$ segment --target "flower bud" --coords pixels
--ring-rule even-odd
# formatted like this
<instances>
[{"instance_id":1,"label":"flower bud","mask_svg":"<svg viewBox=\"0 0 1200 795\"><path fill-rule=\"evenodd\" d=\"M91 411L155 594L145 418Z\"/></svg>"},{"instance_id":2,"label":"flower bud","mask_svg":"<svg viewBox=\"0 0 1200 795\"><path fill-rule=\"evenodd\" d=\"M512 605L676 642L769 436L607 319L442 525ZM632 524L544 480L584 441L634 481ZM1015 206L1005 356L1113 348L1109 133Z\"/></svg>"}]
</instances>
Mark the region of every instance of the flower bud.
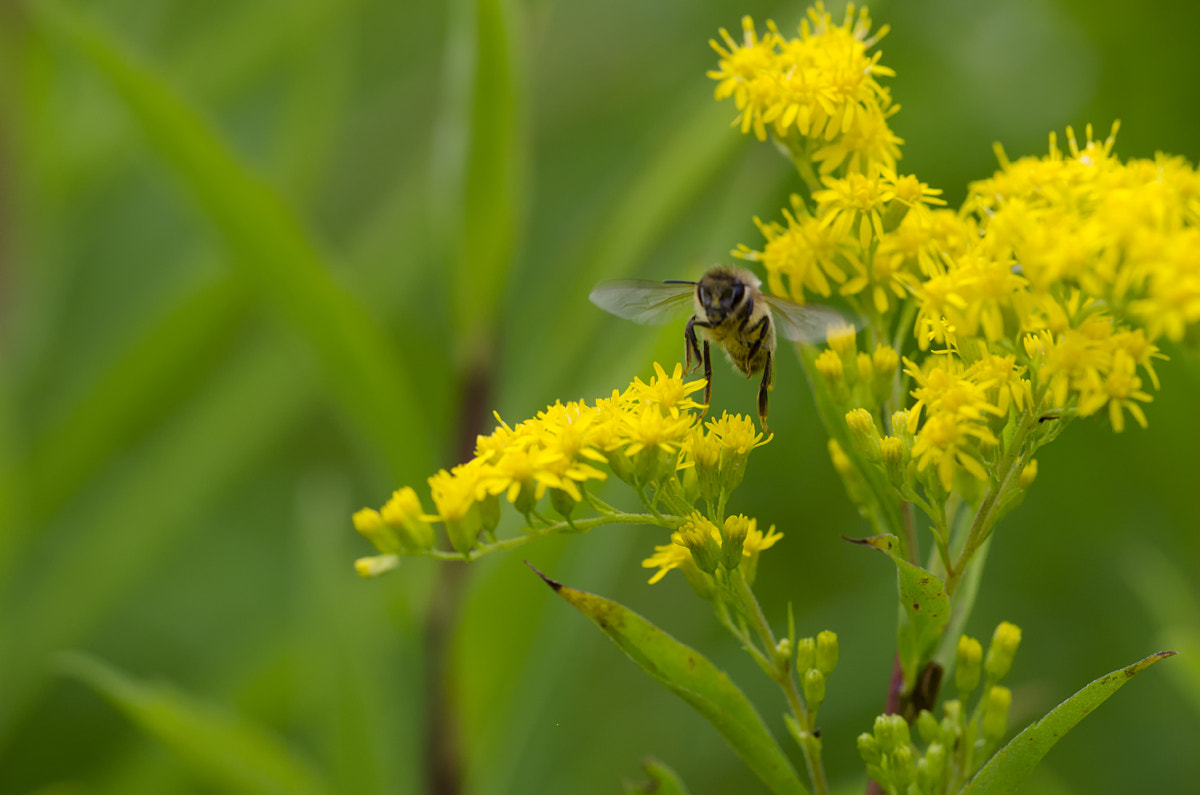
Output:
<instances>
[{"instance_id":1,"label":"flower bud","mask_svg":"<svg viewBox=\"0 0 1200 795\"><path fill-rule=\"evenodd\" d=\"M872 356L865 352L859 352L856 357L855 363L859 382L868 385L872 384L874 377L874 369Z\"/></svg>"},{"instance_id":2,"label":"flower bud","mask_svg":"<svg viewBox=\"0 0 1200 795\"><path fill-rule=\"evenodd\" d=\"M574 498L564 490L555 488L551 488L549 491L551 506L565 519L569 517L575 506L576 502Z\"/></svg>"},{"instance_id":3,"label":"flower bud","mask_svg":"<svg viewBox=\"0 0 1200 795\"><path fill-rule=\"evenodd\" d=\"M530 513L536 508L537 502L537 482L531 479L521 483L518 491L513 501L514 508L524 516L529 517Z\"/></svg>"},{"instance_id":4,"label":"flower bud","mask_svg":"<svg viewBox=\"0 0 1200 795\"><path fill-rule=\"evenodd\" d=\"M874 374L873 389L875 400L880 404L884 403L891 395L893 383L900 362L899 355L891 346L880 343L872 355L873 370Z\"/></svg>"},{"instance_id":5,"label":"flower bud","mask_svg":"<svg viewBox=\"0 0 1200 795\"><path fill-rule=\"evenodd\" d=\"M836 669L839 654L838 639L836 633L827 630L819 633L816 640L815 667L827 676Z\"/></svg>"},{"instance_id":6,"label":"flower bud","mask_svg":"<svg viewBox=\"0 0 1200 795\"><path fill-rule=\"evenodd\" d=\"M975 690L979 683L981 672L981 665L983 653L981 644L974 639L962 634L958 644L955 672L955 684L960 698L965 699Z\"/></svg>"},{"instance_id":7,"label":"flower bud","mask_svg":"<svg viewBox=\"0 0 1200 795\"><path fill-rule=\"evenodd\" d=\"M814 363L818 373L826 382L831 387L841 383L844 377L844 367L840 357L832 349L827 349L817 356Z\"/></svg>"},{"instance_id":8,"label":"flower bud","mask_svg":"<svg viewBox=\"0 0 1200 795\"><path fill-rule=\"evenodd\" d=\"M804 674L803 685L805 699L810 709L816 709L824 701L826 689L826 675L816 668L811 668Z\"/></svg>"},{"instance_id":9,"label":"flower bud","mask_svg":"<svg viewBox=\"0 0 1200 795\"><path fill-rule=\"evenodd\" d=\"M846 405L850 399L850 389L844 374L844 365L841 357L834 350L828 349L819 354L814 363L816 370L821 377L836 405Z\"/></svg>"},{"instance_id":10,"label":"flower bud","mask_svg":"<svg viewBox=\"0 0 1200 795\"><path fill-rule=\"evenodd\" d=\"M962 702L957 699L945 701L942 706L943 717L940 723L941 729L943 736L948 738L957 736L962 722Z\"/></svg>"},{"instance_id":11,"label":"flower bud","mask_svg":"<svg viewBox=\"0 0 1200 795\"><path fill-rule=\"evenodd\" d=\"M885 472L892 485L899 487L905 483L906 477L905 446L903 440L896 436L888 436L880 439L880 452L883 460Z\"/></svg>"},{"instance_id":12,"label":"flower bud","mask_svg":"<svg viewBox=\"0 0 1200 795\"><path fill-rule=\"evenodd\" d=\"M371 508L365 508L353 513L352 520L356 531L373 544L380 552L392 554L399 553L403 548L398 534L394 528L385 522L379 512Z\"/></svg>"},{"instance_id":13,"label":"flower bud","mask_svg":"<svg viewBox=\"0 0 1200 795\"><path fill-rule=\"evenodd\" d=\"M897 714L877 716L874 726L875 735L885 753L895 753L897 749L910 747L911 739L908 724L901 715Z\"/></svg>"},{"instance_id":14,"label":"flower bud","mask_svg":"<svg viewBox=\"0 0 1200 795\"><path fill-rule=\"evenodd\" d=\"M997 626L987 653L984 665L990 682L999 682L1007 675L1010 670L1021 639L1021 630L1015 625L1008 622L1003 622Z\"/></svg>"},{"instance_id":15,"label":"flower bud","mask_svg":"<svg viewBox=\"0 0 1200 795\"><path fill-rule=\"evenodd\" d=\"M941 791L939 787L946 767L946 754L944 746L937 742L930 742L923 757L918 763L917 774L918 784L922 791L927 792Z\"/></svg>"},{"instance_id":16,"label":"flower bud","mask_svg":"<svg viewBox=\"0 0 1200 795\"><path fill-rule=\"evenodd\" d=\"M876 462L880 460L880 436L873 417L867 409L858 408L846 413L846 421L854 437L858 447L869 461Z\"/></svg>"},{"instance_id":17,"label":"flower bud","mask_svg":"<svg viewBox=\"0 0 1200 795\"><path fill-rule=\"evenodd\" d=\"M877 765L882 761L883 756L878 741L872 733L863 732L858 737L856 741L857 746L860 756L868 766Z\"/></svg>"},{"instance_id":18,"label":"flower bud","mask_svg":"<svg viewBox=\"0 0 1200 795\"><path fill-rule=\"evenodd\" d=\"M409 486L396 490L381 511L382 519L396 531L400 543L407 552L430 550L434 544L434 531L426 519L416 491Z\"/></svg>"},{"instance_id":19,"label":"flower bud","mask_svg":"<svg viewBox=\"0 0 1200 795\"><path fill-rule=\"evenodd\" d=\"M844 358L853 354L856 349L856 336L857 332L853 325L844 323L839 325L830 325L827 330L827 343L829 348Z\"/></svg>"},{"instance_id":20,"label":"flower bud","mask_svg":"<svg viewBox=\"0 0 1200 795\"><path fill-rule=\"evenodd\" d=\"M814 639L810 637L798 639L796 646L796 664L798 672L802 677L806 674L808 670L815 667L816 653L816 645Z\"/></svg>"},{"instance_id":21,"label":"flower bud","mask_svg":"<svg viewBox=\"0 0 1200 795\"><path fill-rule=\"evenodd\" d=\"M908 744L896 748L891 752L892 764L892 780L897 789L902 792L916 779L916 767L912 749Z\"/></svg>"},{"instance_id":22,"label":"flower bud","mask_svg":"<svg viewBox=\"0 0 1200 795\"><path fill-rule=\"evenodd\" d=\"M482 517L480 508L478 503L474 503L460 516L447 516L442 520L452 547L466 558L470 550L474 545L482 528Z\"/></svg>"},{"instance_id":23,"label":"flower bud","mask_svg":"<svg viewBox=\"0 0 1200 795\"><path fill-rule=\"evenodd\" d=\"M400 563L400 559L397 555L385 554L376 556L358 558L355 562L355 568L359 576L366 578L377 576L398 567Z\"/></svg>"},{"instance_id":24,"label":"flower bud","mask_svg":"<svg viewBox=\"0 0 1200 795\"><path fill-rule=\"evenodd\" d=\"M720 468L722 447L720 441L714 433L705 433L702 428L698 427L692 430L689 447L691 459L694 463L694 469L700 494L706 500L712 502L719 498L721 489Z\"/></svg>"},{"instance_id":25,"label":"flower bud","mask_svg":"<svg viewBox=\"0 0 1200 795\"><path fill-rule=\"evenodd\" d=\"M490 494L479 501L481 521L481 528L484 533L491 534L498 527L501 517L501 513L499 501L499 496L495 494Z\"/></svg>"},{"instance_id":26,"label":"flower bud","mask_svg":"<svg viewBox=\"0 0 1200 795\"><path fill-rule=\"evenodd\" d=\"M1008 688L1000 686L993 686L989 691L985 705L981 722L981 732L984 739L990 742L995 742L1002 738L1006 732L1008 715L1011 704L1011 692Z\"/></svg>"},{"instance_id":27,"label":"flower bud","mask_svg":"<svg viewBox=\"0 0 1200 795\"><path fill-rule=\"evenodd\" d=\"M708 520L697 513L693 513L691 518L682 525L677 532L679 536L679 543L684 546L691 552L691 556L698 569L707 574L712 574L719 564L721 557L721 551L719 547L714 526Z\"/></svg>"},{"instance_id":28,"label":"flower bud","mask_svg":"<svg viewBox=\"0 0 1200 795\"><path fill-rule=\"evenodd\" d=\"M743 515L732 515L725 520L721 548L721 564L727 569L732 570L736 568L742 563L744 544L748 534L757 520L750 519Z\"/></svg>"},{"instance_id":29,"label":"flower bud","mask_svg":"<svg viewBox=\"0 0 1200 795\"><path fill-rule=\"evenodd\" d=\"M720 485L728 492L734 491L742 481L750 452L770 440L770 436L764 442L762 434L758 432L749 416L726 414L720 418L709 423L710 432L718 437L721 447Z\"/></svg>"},{"instance_id":30,"label":"flower bud","mask_svg":"<svg viewBox=\"0 0 1200 795\"><path fill-rule=\"evenodd\" d=\"M940 737L940 726L937 720L928 709L923 709L919 714L915 723L921 740L926 744L932 743Z\"/></svg>"},{"instance_id":31,"label":"flower bud","mask_svg":"<svg viewBox=\"0 0 1200 795\"><path fill-rule=\"evenodd\" d=\"M1021 488L1026 489L1030 487L1036 478L1038 470L1037 459L1032 459L1023 469L1020 476L1019 481Z\"/></svg>"}]
</instances>

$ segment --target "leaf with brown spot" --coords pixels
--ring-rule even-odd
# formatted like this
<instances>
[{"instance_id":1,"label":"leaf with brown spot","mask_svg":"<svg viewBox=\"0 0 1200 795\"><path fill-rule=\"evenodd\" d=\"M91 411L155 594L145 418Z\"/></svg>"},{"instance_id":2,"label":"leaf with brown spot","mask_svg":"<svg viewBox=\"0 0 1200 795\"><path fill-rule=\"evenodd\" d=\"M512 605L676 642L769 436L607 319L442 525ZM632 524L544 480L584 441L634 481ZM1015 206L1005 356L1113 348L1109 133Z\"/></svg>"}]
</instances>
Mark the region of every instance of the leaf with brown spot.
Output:
<instances>
[{"instance_id":1,"label":"leaf with brown spot","mask_svg":"<svg viewBox=\"0 0 1200 795\"><path fill-rule=\"evenodd\" d=\"M898 555L899 539L891 533L862 539L845 539L856 544L873 548L887 555L897 566L900 601L902 608L898 630L898 647L906 688L913 687L919 665L932 657L950 617L950 601L941 580L926 570L911 563Z\"/></svg>"}]
</instances>

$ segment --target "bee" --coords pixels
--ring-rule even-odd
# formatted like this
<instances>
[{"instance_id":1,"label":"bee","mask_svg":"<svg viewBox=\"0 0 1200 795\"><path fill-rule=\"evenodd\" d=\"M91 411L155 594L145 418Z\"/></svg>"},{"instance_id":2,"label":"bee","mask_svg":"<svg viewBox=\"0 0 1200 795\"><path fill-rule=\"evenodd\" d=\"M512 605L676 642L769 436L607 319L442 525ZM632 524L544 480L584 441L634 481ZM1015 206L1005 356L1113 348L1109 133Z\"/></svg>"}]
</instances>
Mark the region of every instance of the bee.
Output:
<instances>
[{"instance_id":1,"label":"bee","mask_svg":"<svg viewBox=\"0 0 1200 795\"><path fill-rule=\"evenodd\" d=\"M760 292L761 282L750 270L728 266L714 266L697 281L672 280L663 282L643 280L621 280L601 282L589 295L591 302L614 315L642 324L662 324L681 314L691 298L693 313L685 328L685 354L689 373L703 364L705 379L705 405L710 401L712 374L710 344L720 346L733 367L749 378L761 373L757 407L762 428L767 431L768 398L774 382L774 358L777 325L788 340L812 343L826 339L830 324L847 324L845 318L835 310L824 306L799 304Z\"/></svg>"}]
</instances>

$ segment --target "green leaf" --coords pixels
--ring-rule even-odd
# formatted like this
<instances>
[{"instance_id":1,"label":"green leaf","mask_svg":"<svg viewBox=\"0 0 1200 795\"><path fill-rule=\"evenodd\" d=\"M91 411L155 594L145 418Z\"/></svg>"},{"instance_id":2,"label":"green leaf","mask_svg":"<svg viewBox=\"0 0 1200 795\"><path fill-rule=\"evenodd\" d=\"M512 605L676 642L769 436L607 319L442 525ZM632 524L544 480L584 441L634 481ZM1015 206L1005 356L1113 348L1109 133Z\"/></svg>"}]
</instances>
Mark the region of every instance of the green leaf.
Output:
<instances>
[{"instance_id":1,"label":"green leaf","mask_svg":"<svg viewBox=\"0 0 1200 795\"><path fill-rule=\"evenodd\" d=\"M650 778L650 782L634 784L626 781L624 788L626 795L638 795L642 793L652 793L656 795L688 795L688 791L682 780L674 771L657 759L649 758L643 762L643 768Z\"/></svg>"},{"instance_id":2,"label":"green leaf","mask_svg":"<svg viewBox=\"0 0 1200 795\"><path fill-rule=\"evenodd\" d=\"M433 189L437 191L441 238L446 246L450 269L450 292L456 328L468 345L488 345L501 301L517 235L523 223L525 170L525 128L519 95L520 75L514 36L516 5L498 0L457 0L451 3L441 112L435 132ZM470 351L477 357L487 351Z\"/></svg>"},{"instance_id":3,"label":"green leaf","mask_svg":"<svg viewBox=\"0 0 1200 795\"><path fill-rule=\"evenodd\" d=\"M1014 791L1044 756L1066 733L1119 689L1132 677L1162 659L1175 655L1175 651L1163 651L1097 679L1059 705L1040 720L1028 726L1002 749L997 752L961 792L965 795L972 793L1003 793Z\"/></svg>"},{"instance_id":4,"label":"green leaf","mask_svg":"<svg viewBox=\"0 0 1200 795\"><path fill-rule=\"evenodd\" d=\"M422 414L408 370L381 327L360 302L339 284L292 210L268 184L249 171L238 159L207 118L108 33L68 5L48 0L32 3L32 19L48 34L69 44L98 71L124 101L134 119L226 241L234 260L234 272L253 288L260 299L313 351L331 391L336 395L366 438L377 440L397 479L408 482L419 477L421 462L432 460L432 441L425 426L411 419Z\"/></svg>"},{"instance_id":5,"label":"green leaf","mask_svg":"<svg viewBox=\"0 0 1200 795\"><path fill-rule=\"evenodd\" d=\"M289 795L319 795L326 791L313 771L285 744L268 730L243 718L224 713L165 684L147 684L128 677L97 659L81 654L68 654L61 658L60 669L92 687L147 732L177 753L199 774L218 785L238 792Z\"/></svg>"},{"instance_id":6,"label":"green leaf","mask_svg":"<svg viewBox=\"0 0 1200 795\"><path fill-rule=\"evenodd\" d=\"M886 534L863 539L847 539L854 543L874 548L886 554L897 565L899 594L902 609L898 634L898 649L907 687L914 683L918 666L932 655L950 618L950 601L941 580L928 571L900 557L896 551L899 547L899 540L895 535Z\"/></svg>"},{"instance_id":7,"label":"green leaf","mask_svg":"<svg viewBox=\"0 0 1200 795\"><path fill-rule=\"evenodd\" d=\"M567 587L538 573L551 588L599 626L621 650L653 678L693 707L713 725L754 773L775 793L808 793L790 762L751 703L726 674L695 650L679 642L639 615L615 602Z\"/></svg>"}]
</instances>

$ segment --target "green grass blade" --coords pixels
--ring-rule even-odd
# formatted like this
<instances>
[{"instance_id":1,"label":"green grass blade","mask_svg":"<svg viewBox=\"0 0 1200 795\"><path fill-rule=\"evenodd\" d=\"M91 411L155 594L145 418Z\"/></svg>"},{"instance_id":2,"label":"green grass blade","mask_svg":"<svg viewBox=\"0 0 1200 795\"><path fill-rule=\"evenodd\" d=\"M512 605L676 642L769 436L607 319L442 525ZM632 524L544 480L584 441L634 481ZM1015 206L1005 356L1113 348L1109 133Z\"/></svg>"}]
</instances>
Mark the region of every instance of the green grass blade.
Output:
<instances>
[{"instance_id":1,"label":"green grass blade","mask_svg":"<svg viewBox=\"0 0 1200 795\"><path fill-rule=\"evenodd\" d=\"M654 679L691 706L715 727L752 771L775 793L808 793L790 762L751 703L729 677L698 652L679 642L639 615L615 602L570 588L539 574L552 589L601 628L625 654Z\"/></svg>"},{"instance_id":2,"label":"green grass blade","mask_svg":"<svg viewBox=\"0 0 1200 795\"><path fill-rule=\"evenodd\" d=\"M1097 679L1059 705L1044 717L1027 727L994 755L962 791L963 795L976 795L1014 792L1035 766L1065 734L1112 695L1134 676L1160 660L1175 655L1175 651L1163 651Z\"/></svg>"},{"instance_id":3,"label":"green grass blade","mask_svg":"<svg viewBox=\"0 0 1200 795\"><path fill-rule=\"evenodd\" d=\"M60 663L61 670L93 688L143 729L177 754L200 776L232 791L257 795L320 795L326 791L316 774L292 750L270 731L246 719L223 712L165 684L149 684L133 679L92 657L80 654L64 655Z\"/></svg>"},{"instance_id":4,"label":"green grass blade","mask_svg":"<svg viewBox=\"0 0 1200 795\"><path fill-rule=\"evenodd\" d=\"M35 443L28 463L33 491L28 495L32 519L43 523L92 476L118 449L136 442L139 433L145 431L191 389L226 348L245 306L245 295L235 280L227 277L202 284L181 297L146 328L130 346L121 353L60 421Z\"/></svg>"},{"instance_id":5,"label":"green grass blade","mask_svg":"<svg viewBox=\"0 0 1200 795\"><path fill-rule=\"evenodd\" d=\"M532 375L527 394L551 395L550 383L561 380L561 363L575 362L606 319L604 313L587 303L587 296L598 281L635 275L640 262L679 220L745 140L728 126L728 110L713 102L706 92L700 105L682 109L672 134L655 147L632 172L635 176L618 193L624 198L577 251L565 253L561 259L569 265L570 280L565 284L547 281L556 295L539 295L528 298L532 305L555 309L537 346L529 351L514 351L514 368ZM546 367L538 362L559 362L557 367Z\"/></svg>"},{"instance_id":6,"label":"green grass blade","mask_svg":"<svg viewBox=\"0 0 1200 795\"><path fill-rule=\"evenodd\" d=\"M145 443L127 466L123 467L55 530L62 535L58 554L37 566L34 579L23 592L20 610L0 611L0 716L0 746L42 689L46 655L79 644L156 559L186 532L196 530L194 519L211 500L249 475L316 406L318 390L306 373L296 371L273 340L265 339L242 350L215 379L215 385Z\"/></svg>"},{"instance_id":7,"label":"green grass blade","mask_svg":"<svg viewBox=\"0 0 1200 795\"><path fill-rule=\"evenodd\" d=\"M496 0L458 0L450 5L449 37L444 68L443 111L438 120L432 185L436 193L440 227L450 266L450 295L455 326L468 345L484 344L495 323L524 210L525 129L520 105L519 66L514 38L514 4Z\"/></svg>"},{"instance_id":8,"label":"green grass blade","mask_svg":"<svg viewBox=\"0 0 1200 795\"><path fill-rule=\"evenodd\" d=\"M398 481L414 481L432 458L432 443L427 426L411 420L421 413L408 372L382 330L362 304L334 279L296 217L269 186L249 173L220 138L208 121L147 67L117 45L108 34L65 5L46 0L33 4L35 20L48 34L67 41L96 68L122 98L136 120L225 239L235 258L236 273L314 350L328 385L365 437L377 440Z\"/></svg>"}]
</instances>

